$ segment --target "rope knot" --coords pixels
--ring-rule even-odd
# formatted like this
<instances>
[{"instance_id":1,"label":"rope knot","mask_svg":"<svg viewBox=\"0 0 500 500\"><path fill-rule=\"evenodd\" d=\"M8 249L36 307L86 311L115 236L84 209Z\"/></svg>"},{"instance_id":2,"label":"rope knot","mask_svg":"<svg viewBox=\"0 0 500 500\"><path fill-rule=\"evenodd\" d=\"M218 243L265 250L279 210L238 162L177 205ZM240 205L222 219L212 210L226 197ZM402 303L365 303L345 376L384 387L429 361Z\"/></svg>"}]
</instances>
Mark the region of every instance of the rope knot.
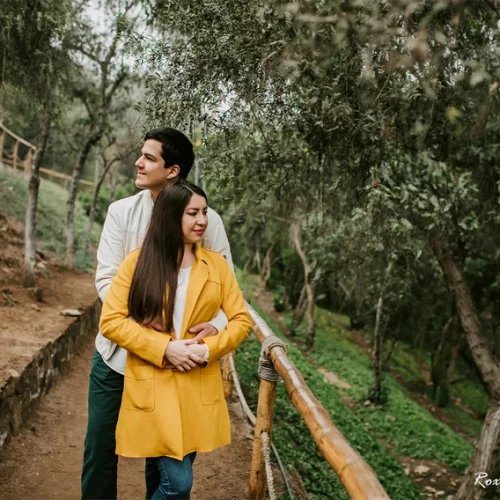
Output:
<instances>
[{"instance_id":1,"label":"rope knot","mask_svg":"<svg viewBox=\"0 0 500 500\"><path fill-rule=\"evenodd\" d=\"M276 382L279 380L279 376L275 369L272 361L270 357L271 349L277 346L282 347L286 353L287 351L287 345L281 339L276 336L270 336L265 339L262 344L261 353L259 360L259 366L258 371L259 377L267 381L272 382Z\"/></svg>"}]
</instances>

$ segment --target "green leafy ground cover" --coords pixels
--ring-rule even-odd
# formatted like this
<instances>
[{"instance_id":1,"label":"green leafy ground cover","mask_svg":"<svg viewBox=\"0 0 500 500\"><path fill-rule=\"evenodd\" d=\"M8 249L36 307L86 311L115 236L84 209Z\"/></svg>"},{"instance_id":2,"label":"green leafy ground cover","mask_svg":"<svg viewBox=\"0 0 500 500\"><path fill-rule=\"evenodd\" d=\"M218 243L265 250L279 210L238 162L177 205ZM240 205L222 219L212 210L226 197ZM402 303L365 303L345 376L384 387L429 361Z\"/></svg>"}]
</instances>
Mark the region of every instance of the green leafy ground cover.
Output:
<instances>
[{"instance_id":1,"label":"green leafy ground cover","mask_svg":"<svg viewBox=\"0 0 500 500\"><path fill-rule=\"evenodd\" d=\"M463 473L469 461L472 451L472 446L449 427L438 420L414 401L408 391L390 376L386 376L389 390L388 404L383 408L376 408L359 404L354 414L363 421L365 428L375 435L398 454L415 458L447 463L455 472ZM362 403L367 395L373 378L370 359L362 349L346 336L333 321L328 311L318 310L317 337L315 348L310 355L317 364L335 373L352 387L345 392L356 401ZM413 364L407 358L406 365L410 371Z\"/></svg>"},{"instance_id":2,"label":"green leafy ground cover","mask_svg":"<svg viewBox=\"0 0 500 500\"><path fill-rule=\"evenodd\" d=\"M366 424L345 405L337 389L324 381L323 377L297 348L290 346L289 356L302 374L311 390L329 412L336 425L354 447L372 467L391 498L400 499L412 499L421 498L421 492L405 474L403 468L394 456L383 447ZM273 432L274 440L283 460L289 468L294 467L300 475L310 499L347 499L348 497L333 471L318 451L309 431L298 413L290 402L284 384L280 383L278 388ZM238 349L237 368L241 378L243 389L255 412L259 383L256 369L261 346L255 338L251 338ZM278 336L282 336L276 324L252 303L267 323ZM245 292L253 289L254 284L240 273L239 280Z\"/></svg>"},{"instance_id":3,"label":"green leafy ground cover","mask_svg":"<svg viewBox=\"0 0 500 500\"><path fill-rule=\"evenodd\" d=\"M66 189L54 183L42 179L40 186L37 217L37 228L36 235L39 248L51 252L60 260L64 259L65 245L65 237L64 228L67 194ZM2 201L0 210L20 221L24 221L28 196L28 181L7 171L0 171L0 192ZM75 263L78 268L85 270L92 265L92 258L85 256L83 249L79 248L85 237L88 225L88 218L79 202L76 204L74 224L76 246ZM94 224L92 236L92 242L97 244L102 227L98 224Z\"/></svg>"},{"instance_id":4,"label":"green leafy ground cover","mask_svg":"<svg viewBox=\"0 0 500 500\"><path fill-rule=\"evenodd\" d=\"M405 474L395 457L399 455L446 464L456 473L462 474L470 459L474 447L414 401L410 393L392 377L388 375L389 398L385 409L362 405L372 381L371 361L367 355L342 327L348 325L348 319L317 307L317 338L314 350L306 355L297 348L290 346L290 357L302 374L312 391L330 413L334 422L353 446L373 468L391 498L403 499L420 498L420 491ZM308 492L318 498L347 498L336 477L319 454L307 428L290 401L282 384L278 392L274 439L286 463L295 467L300 474ZM257 339L249 339L238 351L238 367L244 390L255 408L258 389L257 362L260 348ZM418 364L416 351L410 346L401 345L395 351L395 364L398 374L407 380L425 382L424 376ZM455 404L445 410L473 437L480 435L481 423ZM325 381L318 367L333 372L352 387L343 393L357 403L352 411L345 404L337 388ZM463 383L461 398L465 405L484 404L484 395L476 383L468 380ZM238 272L238 277L247 297L252 298L256 285L255 278ZM278 336L284 338L277 325L252 302L253 306ZM290 320L285 313L283 322Z\"/></svg>"}]
</instances>

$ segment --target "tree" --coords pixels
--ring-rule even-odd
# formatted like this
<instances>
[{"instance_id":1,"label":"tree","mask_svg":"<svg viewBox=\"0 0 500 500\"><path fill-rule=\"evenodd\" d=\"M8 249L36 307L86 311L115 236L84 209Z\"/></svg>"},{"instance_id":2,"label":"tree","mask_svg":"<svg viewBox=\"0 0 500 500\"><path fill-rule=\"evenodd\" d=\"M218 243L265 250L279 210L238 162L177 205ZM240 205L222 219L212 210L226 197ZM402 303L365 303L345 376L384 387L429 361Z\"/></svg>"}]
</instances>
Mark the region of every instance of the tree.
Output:
<instances>
[{"instance_id":1,"label":"tree","mask_svg":"<svg viewBox=\"0 0 500 500\"><path fill-rule=\"evenodd\" d=\"M38 193L40 181L39 173L48 141L52 121L59 111L62 98L60 90L62 78L70 63L65 46L65 41L74 12L70 0L38 2L33 6L28 3L11 2L7 1L0 8L1 16L5 22L0 33L0 63L1 69L0 82L1 86L10 85L16 86L36 109L36 117L41 121L36 141L37 148L30 167L29 191L25 222L24 286L32 287L35 282L36 250L35 236Z\"/></svg>"},{"instance_id":2,"label":"tree","mask_svg":"<svg viewBox=\"0 0 500 500\"><path fill-rule=\"evenodd\" d=\"M126 164L131 162L131 154L135 152L136 146L134 142L131 138L131 134L126 134L119 143L117 138L113 136L109 137L108 133L107 144L101 150L99 156L102 162L101 174L96 178L96 182L89 211L89 220L87 232L83 247L88 254L90 248L92 233L100 191L108 174L111 170L113 166L120 162ZM122 123L123 129L127 130L126 124Z\"/></svg>"},{"instance_id":3,"label":"tree","mask_svg":"<svg viewBox=\"0 0 500 500\"><path fill-rule=\"evenodd\" d=\"M135 4L135 0L129 0L121 12L113 2L107 4L108 12L115 17L110 17L110 30L113 34L110 42L108 42L108 33L93 33L88 20L82 19L73 39L70 44L71 49L89 63L93 69L97 69L98 79L89 74L89 68L82 63L73 78L73 94L84 104L88 117L88 124L87 131L82 140L74 165L67 203L65 227L66 237L66 249L65 264L73 267L74 259L74 231L73 226L75 205L79 184L89 155L93 147L97 146L107 129L112 101L118 90L122 87L128 76L129 72L123 57L124 44L122 40L123 34L130 30L132 25L127 15Z\"/></svg>"}]
</instances>

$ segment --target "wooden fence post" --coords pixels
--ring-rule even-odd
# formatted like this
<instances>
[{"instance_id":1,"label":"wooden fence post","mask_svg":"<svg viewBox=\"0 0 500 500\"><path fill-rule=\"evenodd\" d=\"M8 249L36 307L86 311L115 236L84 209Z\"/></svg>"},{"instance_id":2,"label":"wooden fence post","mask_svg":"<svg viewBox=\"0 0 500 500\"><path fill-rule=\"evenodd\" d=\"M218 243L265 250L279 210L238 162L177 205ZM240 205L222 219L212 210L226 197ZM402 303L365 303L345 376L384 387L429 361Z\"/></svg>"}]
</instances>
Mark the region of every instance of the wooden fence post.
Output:
<instances>
[{"instance_id":1,"label":"wooden fence post","mask_svg":"<svg viewBox=\"0 0 500 500\"><path fill-rule=\"evenodd\" d=\"M270 351L276 344L283 345L283 342L275 337L271 337L264 342L259 363L259 371L260 381L257 411L250 476L249 493L250 500L260 500L265 499L266 489L266 479L264 459L261 436L261 432L266 432L270 440L271 434L276 394L276 386L279 376L275 370L272 362L269 356Z\"/></svg>"},{"instance_id":2,"label":"wooden fence post","mask_svg":"<svg viewBox=\"0 0 500 500\"><path fill-rule=\"evenodd\" d=\"M18 150L19 142L17 139L14 144L12 160L12 165L14 169L14 171L17 167L17 162Z\"/></svg>"},{"instance_id":3,"label":"wooden fence post","mask_svg":"<svg viewBox=\"0 0 500 500\"><path fill-rule=\"evenodd\" d=\"M31 170L32 156L32 152L31 147L26 154L24 161L24 173L27 178L30 174Z\"/></svg>"},{"instance_id":4,"label":"wooden fence post","mask_svg":"<svg viewBox=\"0 0 500 500\"><path fill-rule=\"evenodd\" d=\"M0 132L0 161L1 163L3 158L4 140L4 133L2 129Z\"/></svg>"},{"instance_id":5,"label":"wooden fence post","mask_svg":"<svg viewBox=\"0 0 500 500\"><path fill-rule=\"evenodd\" d=\"M231 372L231 368L229 360L229 356L233 356L234 361L236 357L236 349L231 352L223 358L223 365L222 376L223 380L224 396L226 400L230 399L233 392L234 384L233 378Z\"/></svg>"}]
</instances>

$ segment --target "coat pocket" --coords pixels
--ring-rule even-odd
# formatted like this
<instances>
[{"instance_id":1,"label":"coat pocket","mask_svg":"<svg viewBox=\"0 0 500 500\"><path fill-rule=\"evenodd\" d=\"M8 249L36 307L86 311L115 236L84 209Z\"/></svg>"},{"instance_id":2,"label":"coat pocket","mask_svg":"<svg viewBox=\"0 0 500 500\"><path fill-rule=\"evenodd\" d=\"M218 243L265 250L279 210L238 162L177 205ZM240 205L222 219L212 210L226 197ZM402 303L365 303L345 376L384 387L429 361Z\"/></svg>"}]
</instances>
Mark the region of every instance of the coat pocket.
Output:
<instances>
[{"instance_id":1,"label":"coat pocket","mask_svg":"<svg viewBox=\"0 0 500 500\"><path fill-rule=\"evenodd\" d=\"M224 398L223 393L223 389L222 378L220 370L220 362L215 362L205 368L200 370L200 393L201 403L206 406L215 404L219 402Z\"/></svg>"},{"instance_id":2,"label":"coat pocket","mask_svg":"<svg viewBox=\"0 0 500 500\"><path fill-rule=\"evenodd\" d=\"M124 388L122 404L125 409L132 410L152 411L155 406L155 377L154 366L136 366L126 371L124 379Z\"/></svg>"}]
</instances>

